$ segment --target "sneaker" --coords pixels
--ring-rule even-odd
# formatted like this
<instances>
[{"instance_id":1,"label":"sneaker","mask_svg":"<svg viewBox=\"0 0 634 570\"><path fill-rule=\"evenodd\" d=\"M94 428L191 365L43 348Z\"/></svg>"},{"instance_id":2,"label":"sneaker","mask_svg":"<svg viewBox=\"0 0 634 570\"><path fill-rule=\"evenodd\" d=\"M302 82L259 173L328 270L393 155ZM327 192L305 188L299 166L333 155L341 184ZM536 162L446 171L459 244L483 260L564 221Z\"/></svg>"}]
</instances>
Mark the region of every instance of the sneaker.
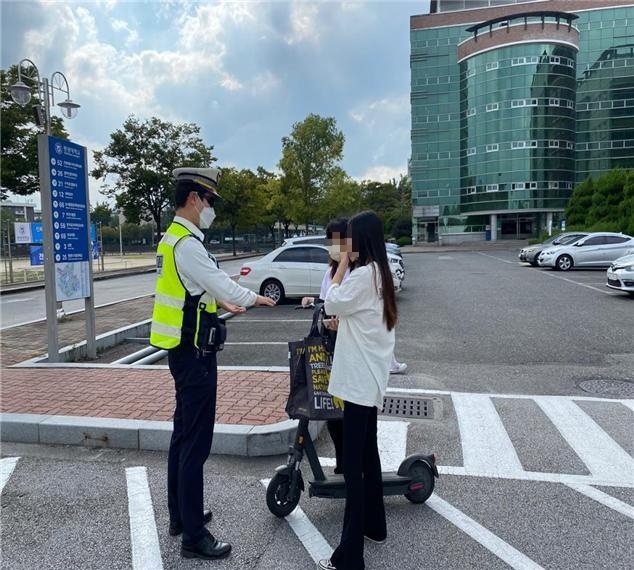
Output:
<instances>
[{"instance_id":1,"label":"sneaker","mask_svg":"<svg viewBox=\"0 0 634 570\"><path fill-rule=\"evenodd\" d=\"M401 363L395 362L396 366L392 367L390 370L390 374L402 374L406 371L407 367L407 363Z\"/></svg>"},{"instance_id":2,"label":"sneaker","mask_svg":"<svg viewBox=\"0 0 634 570\"><path fill-rule=\"evenodd\" d=\"M321 570L336 570L336 567L331 563L330 559L323 559L318 561L318 568Z\"/></svg>"}]
</instances>

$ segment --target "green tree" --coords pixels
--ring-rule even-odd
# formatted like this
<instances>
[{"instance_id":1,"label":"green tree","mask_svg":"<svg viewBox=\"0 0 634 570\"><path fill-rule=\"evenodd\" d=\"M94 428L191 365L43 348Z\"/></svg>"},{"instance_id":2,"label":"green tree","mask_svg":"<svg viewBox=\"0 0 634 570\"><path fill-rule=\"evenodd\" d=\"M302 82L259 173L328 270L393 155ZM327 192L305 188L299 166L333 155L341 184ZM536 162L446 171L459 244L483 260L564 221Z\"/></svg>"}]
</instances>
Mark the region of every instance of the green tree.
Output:
<instances>
[{"instance_id":1,"label":"green tree","mask_svg":"<svg viewBox=\"0 0 634 570\"><path fill-rule=\"evenodd\" d=\"M319 208L318 221L325 225L332 219L341 216L351 216L362 209L362 196L361 185L347 175L345 171L339 168L335 168L326 186L324 196Z\"/></svg>"},{"instance_id":2,"label":"green tree","mask_svg":"<svg viewBox=\"0 0 634 570\"><path fill-rule=\"evenodd\" d=\"M623 192L626 176L626 171L618 168L604 174L596 181L591 205L587 214L586 223L591 231L619 231L618 208L624 196Z\"/></svg>"},{"instance_id":3,"label":"green tree","mask_svg":"<svg viewBox=\"0 0 634 570\"><path fill-rule=\"evenodd\" d=\"M258 177L250 170L244 169L239 171L234 168L224 168L218 186L218 192L223 198L217 203L219 223L225 223L231 231L233 250L233 255L236 256L236 230L241 229L247 229L257 224L259 209L256 190L258 183Z\"/></svg>"},{"instance_id":4,"label":"green tree","mask_svg":"<svg viewBox=\"0 0 634 570\"><path fill-rule=\"evenodd\" d=\"M8 193L20 195L29 195L39 190L39 164L38 159L37 136L42 130L34 123L33 106L41 103L34 83L24 73L22 77L25 84L34 86L31 101L23 107L13 101L10 92L10 87L17 82L17 66L13 66L6 70L0 70L0 106L2 118L0 122L0 141L2 161L2 180L0 186L0 200L6 199ZM68 134L65 129L63 121L60 117L51 116L51 134L59 138L68 139Z\"/></svg>"},{"instance_id":5,"label":"green tree","mask_svg":"<svg viewBox=\"0 0 634 570\"><path fill-rule=\"evenodd\" d=\"M566 224L569 229L573 229L577 228L582 230L587 227L587 216L592 203L592 197L594 193L594 182L592 178L588 177L576 187L566 207L565 213L566 215Z\"/></svg>"},{"instance_id":6,"label":"green tree","mask_svg":"<svg viewBox=\"0 0 634 570\"><path fill-rule=\"evenodd\" d=\"M123 209L126 218L129 222L136 223L153 219L156 225L156 236L160 238L162 227L161 223L162 213L172 200L174 187L172 172L174 168L185 166L198 167L209 167L216 159L212 154L213 146L206 146L199 135L200 129L197 125L189 123L175 124L153 117L143 122L131 115L124 123L123 127L110 135L110 144L102 151L94 152L95 167L91 173L93 177L104 180L103 191L107 195L116 197L117 206Z\"/></svg>"},{"instance_id":7,"label":"green tree","mask_svg":"<svg viewBox=\"0 0 634 570\"><path fill-rule=\"evenodd\" d=\"M620 230L625 233L631 236L634 236L634 170L630 170L627 172L623 192L623 198L617 209Z\"/></svg>"},{"instance_id":8,"label":"green tree","mask_svg":"<svg viewBox=\"0 0 634 570\"><path fill-rule=\"evenodd\" d=\"M279 164L291 192L296 191L300 197L295 218L306 224L306 230L316 214L316 208L323 197L325 190L325 186L338 162L342 159L345 138L342 132L337 130L336 121L333 117L324 118L314 114L309 114L303 121L294 124L290 135L282 138L282 157Z\"/></svg>"},{"instance_id":9,"label":"green tree","mask_svg":"<svg viewBox=\"0 0 634 570\"><path fill-rule=\"evenodd\" d=\"M255 204L260 213L258 217L258 224L266 228L274 242L276 241L276 227L280 224L284 224L287 219L290 224L290 213L289 203L283 191L283 183L281 178L273 173L268 171L261 167L257 168L257 182L255 188Z\"/></svg>"},{"instance_id":10,"label":"green tree","mask_svg":"<svg viewBox=\"0 0 634 570\"><path fill-rule=\"evenodd\" d=\"M362 184L363 208L374 210L381 219L386 234L390 234L395 221L400 217L401 208L400 195L395 181L387 182L364 181Z\"/></svg>"},{"instance_id":11,"label":"green tree","mask_svg":"<svg viewBox=\"0 0 634 570\"><path fill-rule=\"evenodd\" d=\"M105 203L98 203L94 208L93 206L90 216L91 222L97 224L101 223L103 226L110 225L111 219L113 214L113 210Z\"/></svg>"}]
</instances>

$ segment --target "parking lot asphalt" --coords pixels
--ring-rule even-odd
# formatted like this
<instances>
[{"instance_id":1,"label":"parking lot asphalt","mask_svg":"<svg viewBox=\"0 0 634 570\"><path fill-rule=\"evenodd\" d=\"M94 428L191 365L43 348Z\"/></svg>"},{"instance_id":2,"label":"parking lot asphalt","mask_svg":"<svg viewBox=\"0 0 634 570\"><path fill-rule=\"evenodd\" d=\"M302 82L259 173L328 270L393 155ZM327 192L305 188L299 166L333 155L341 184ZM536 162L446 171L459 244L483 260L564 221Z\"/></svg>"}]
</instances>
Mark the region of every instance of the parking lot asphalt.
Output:
<instances>
[{"instance_id":1,"label":"parking lot asphalt","mask_svg":"<svg viewBox=\"0 0 634 570\"><path fill-rule=\"evenodd\" d=\"M478 251L441 251L405 255L407 283L399 298L396 357L408 364L407 374L390 377L390 390L426 394L442 400L441 414L434 419L409 422L399 439L393 437L393 420L381 419L379 433L388 444L381 447L398 462L408 453L436 451L442 475L430 500L424 505L411 505L402 496L385 499L390 537L385 545L366 545L368 567L378 570L418 570L422 568L630 568L634 486L632 478L634 387L634 347L631 330L632 298L603 287L604 271L553 272L518 264L515 249ZM133 546L126 482L129 469L145 470L151 499L146 520L157 528L156 554L166 568L190 568L193 564L178 557L178 541L168 536L165 497L165 453L124 449L106 448L100 434L82 430L76 446L3 444L2 459L16 466L3 491L3 555L10 568L131 568ZM285 457L233 457L215 454L205 465L205 487L215 516L211 531L235 545L231 558L213 564L223 568L292 570L314 567L315 559L337 544L344 503L303 496L294 516L279 521L266 510L263 483ZM143 403L144 413L153 414L159 403L169 415L170 379L165 367L100 368L85 363L80 366L2 369L3 405L7 386L24 386L25 404L47 405L50 393L63 392L73 404L107 402L114 393L122 410L125 396ZM310 314L291 303L271 309L256 309L229 321L230 343L221 355L220 390L229 389L246 366L271 367L285 359L282 344L306 333ZM287 373L271 373L269 378L282 378L279 389L263 384L265 373L252 371L252 385L263 387L259 408L279 392L278 414L284 403ZM317 452L325 465L332 465L333 448L328 436L317 439ZM134 314L132 304L123 309L105 308L97 323ZM146 317L152 301L135 309ZM227 400L234 404L245 396L237 391ZM143 428L137 427L137 439L144 437ZM13 355L20 353L16 337ZM45 336L45 328L31 333ZM48 423L40 433L50 434ZM64 425L69 434L77 427Z\"/></svg>"},{"instance_id":2,"label":"parking lot asphalt","mask_svg":"<svg viewBox=\"0 0 634 570\"><path fill-rule=\"evenodd\" d=\"M515 250L488 250L483 252L447 251L405 255L406 277L404 290L398 295L400 318L397 327L396 358L409 364L405 375L390 377L390 387L400 389L481 392L508 394L596 395L612 397L632 397L634 358L631 329L632 298L604 287L605 270L558 272L518 263ZM43 430L42 422L51 423L50 415L166 421L156 435L163 442L171 412L172 386L164 361L157 366L102 368L108 359L105 352L98 363L66 364L64 382L77 382L77 389L55 390L55 369L45 371L25 367L3 371L3 413L35 414L36 434ZM219 424L256 426L266 424L287 427L284 405L288 390L287 343L307 335L313 312L299 308L296 300L271 308L255 308L228 321L229 335L225 350L219 354ZM47 335L44 322L14 328L1 339L3 365L11 365L43 352ZM151 297L111 306L97 309L98 332L129 324L132 315L150 317ZM90 388L120 382L122 394L131 379L142 389L125 402L118 401L117 390L95 391L93 401L72 396ZM83 319L72 319L60 324L60 336L68 343L81 341ZM162 396L149 404L141 393L150 388L159 390ZM35 400L32 395L38 392L47 396ZM130 344L130 351L138 350L139 344ZM87 402L83 411L76 400ZM255 398L251 395L261 388L263 392ZM236 401L249 403L236 408Z\"/></svg>"}]
</instances>

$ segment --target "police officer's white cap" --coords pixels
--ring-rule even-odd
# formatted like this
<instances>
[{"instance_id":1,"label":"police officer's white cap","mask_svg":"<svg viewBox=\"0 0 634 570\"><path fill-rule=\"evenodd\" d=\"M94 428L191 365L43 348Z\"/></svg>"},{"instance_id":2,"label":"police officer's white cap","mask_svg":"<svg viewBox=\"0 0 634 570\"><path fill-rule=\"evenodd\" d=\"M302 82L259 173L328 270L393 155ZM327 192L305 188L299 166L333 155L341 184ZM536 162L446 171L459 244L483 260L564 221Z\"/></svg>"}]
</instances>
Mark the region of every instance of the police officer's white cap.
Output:
<instances>
[{"instance_id":1,"label":"police officer's white cap","mask_svg":"<svg viewBox=\"0 0 634 570\"><path fill-rule=\"evenodd\" d=\"M177 183L181 181L189 181L194 183L201 187L201 193L207 192L219 198L219 196L216 190L220 176L220 170L216 168L205 168L181 167L173 170L172 174L176 179Z\"/></svg>"}]
</instances>

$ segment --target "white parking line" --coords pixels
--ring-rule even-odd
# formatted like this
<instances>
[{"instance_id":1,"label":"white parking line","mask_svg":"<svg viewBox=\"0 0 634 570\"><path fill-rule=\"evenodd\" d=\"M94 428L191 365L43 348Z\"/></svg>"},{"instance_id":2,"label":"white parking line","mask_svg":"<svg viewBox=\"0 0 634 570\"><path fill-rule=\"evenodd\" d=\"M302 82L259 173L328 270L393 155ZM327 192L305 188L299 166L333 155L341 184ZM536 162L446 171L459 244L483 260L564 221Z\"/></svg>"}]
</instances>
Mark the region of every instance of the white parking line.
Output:
<instances>
[{"instance_id":1,"label":"white parking line","mask_svg":"<svg viewBox=\"0 0 634 570\"><path fill-rule=\"evenodd\" d=\"M4 458L0 460L0 492L1 494L6 484L9 480L17 464L20 457L10 457L8 458Z\"/></svg>"},{"instance_id":2,"label":"white parking line","mask_svg":"<svg viewBox=\"0 0 634 570\"><path fill-rule=\"evenodd\" d=\"M544 570L541 566L471 518L441 498L433 494L426 502L428 506L475 540L500 559L516 570Z\"/></svg>"},{"instance_id":3,"label":"white parking line","mask_svg":"<svg viewBox=\"0 0 634 570\"><path fill-rule=\"evenodd\" d=\"M231 323L233 324L240 324L263 323L271 324L280 323L293 323L291 322L305 323L312 322L312 319L237 319Z\"/></svg>"},{"instance_id":4,"label":"white parking line","mask_svg":"<svg viewBox=\"0 0 634 570\"><path fill-rule=\"evenodd\" d=\"M247 346L268 345L282 345L287 346L289 342L257 342L225 342L225 346L239 346L243 345Z\"/></svg>"},{"instance_id":5,"label":"white parking line","mask_svg":"<svg viewBox=\"0 0 634 570\"><path fill-rule=\"evenodd\" d=\"M506 475L523 471L521 463L501 419L489 395L475 395L453 394L451 395L459 426L464 466L467 471L488 472L494 475Z\"/></svg>"},{"instance_id":6,"label":"white parking line","mask_svg":"<svg viewBox=\"0 0 634 570\"><path fill-rule=\"evenodd\" d=\"M634 482L634 459L624 450L587 414L576 404L567 398L554 396L539 396L534 400L558 430L569 445L583 462L594 477L610 479L619 482Z\"/></svg>"},{"instance_id":7,"label":"white parking line","mask_svg":"<svg viewBox=\"0 0 634 570\"><path fill-rule=\"evenodd\" d=\"M607 494L591 486L571 483L566 483L566 485L584 495L634 520L634 507Z\"/></svg>"},{"instance_id":8,"label":"white parking line","mask_svg":"<svg viewBox=\"0 0 634 570\"><path fill-rule=\"evenodd\" d=\"M568 474L527 471L506 474L499 474L495 475L491 473L490 469L480 472L469 470L461 466L448 466L438 465L439 474L447 475L482 478L497 478L505 480L545 482L560 484L573 484L612 487L634 489L634 482L616 481L612 478L608 477L597 477L590 475L576 475Z\"/></svg>"},{"instance_id":9,"label":"white parking line","mask_svg":"<svg viewBox=\"0 0 634 570\"><path fill-rule=\"evenodd\" d=\"M301 508L298 505L292 513L285 518L312 559L316 563L321 559L329 559L333 551L333 549L316 527L311 522ZM270 479L262 479L261 482L265 488L269 485Z\"/></svg>"},{"instance_id":10,"label":"white parking line","mask_svg":"<svg viewBox=\"0 0 634 570\"><path fill-rule=\"evenodd\" d=\"M594 290L607 295L614 296L618 293L614 293L608 290L600 289L591 285L586 284L582 283L556 275L552 273L546 272L540 272L540 274L553 278L568 282L569 283Z\"/></svg>"},{"instance_id":11,"label":"white parking line","mask_svg":"<svg viewBox=\"0 0 634 570\"><path fill-rule=\"evenodd\" d=\"M154 516L154 511L147 478L147 472L145 467L126 468L126 475L128 498L128 507L130 522L130 528L133 570L162 570L163 566L158 537Z\"/></svg>"},{"instance_id":12,"label":"white parking line","mask_svg":"<svg viewBox=\"0 0 634 570\"><path fill-rule=\"evenodd\" d=\"M494 259L508 264L517 265L518 261L511 261L504 259L488 254L480 252L475 252L480 255Z\"/></svg>"},{"instance_id":13,"label":"white parking line","mask_svg":"<svg viewBox=\"0 0 634 570\"><path fill-rule=\"evenodd\" d=\"M393 421L395 420L387 421L379 420L377 423L377 445L379 450L381 466L383 472L396 471L406 456L407 440L408 429L409 423L401 420ZM322 467L336 467L336 462L335 458L327 457L319 457L319 461Z\"/></svg>"}]
</instances>

